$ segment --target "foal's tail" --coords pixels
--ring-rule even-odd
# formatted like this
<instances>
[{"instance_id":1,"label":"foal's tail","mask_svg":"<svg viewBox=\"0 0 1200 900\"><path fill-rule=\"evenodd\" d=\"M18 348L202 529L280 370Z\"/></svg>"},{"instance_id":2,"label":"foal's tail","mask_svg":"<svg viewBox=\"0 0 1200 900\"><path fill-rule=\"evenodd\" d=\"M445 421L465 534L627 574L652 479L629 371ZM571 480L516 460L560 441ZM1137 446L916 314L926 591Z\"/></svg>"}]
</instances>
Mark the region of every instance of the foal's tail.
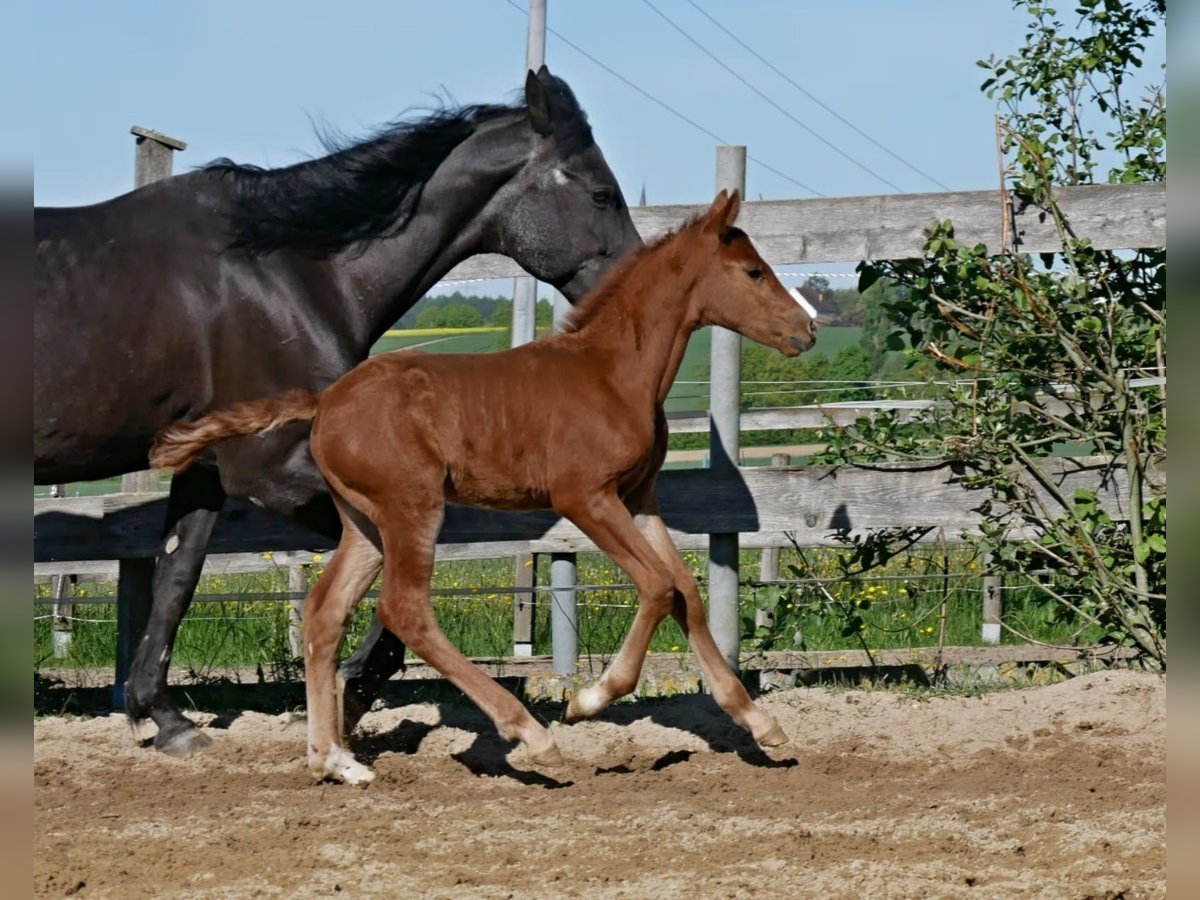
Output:
<instances>
[{"instance_id":1,"label":"foal's tail","mask_svg":"<svg viewBox=\"0 0 1200 900\"><path fill-rule=\"evenodd\" d=\"M293 422L313 420L317 409L317 395L303 389L295 389L276 398L243 402L226 409L211 413L193 422L177 424L166 429L159 434L149 454L151 468L166 469L178 473L188 468L200 453L212 445L228 438L266 433Z\"/></svg>"}]
</instances>

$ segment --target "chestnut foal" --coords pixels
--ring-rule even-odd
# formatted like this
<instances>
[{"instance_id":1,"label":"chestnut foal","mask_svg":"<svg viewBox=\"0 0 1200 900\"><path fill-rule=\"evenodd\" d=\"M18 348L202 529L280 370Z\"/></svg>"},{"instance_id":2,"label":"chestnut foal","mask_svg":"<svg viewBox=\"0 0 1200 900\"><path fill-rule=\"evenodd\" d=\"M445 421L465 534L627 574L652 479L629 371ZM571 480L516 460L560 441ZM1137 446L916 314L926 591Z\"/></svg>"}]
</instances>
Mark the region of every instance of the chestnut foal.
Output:
<instances>
[{"instance_id":1,"label":"chestnut foal","mask_svg":"<svg viewBox=\"0 0 1200 900\"><path fill-rule=\"evenodd\" d=\"M668 444L663 405L692 332L708 324L724 326L793 357L813 345L816 333L811 318L786 290L735 223L741 201L721 191L707 213L632 254L582 301L561 333L507 352L479 355L430 355L399 351L370 358L319 395L298 391L273 400L252 401L164 431L151 454L152 465L180 471L210 444L229 437L260 433L290 422L312 419L311 452L333 493L344 527L337 553L304 603L309 765L314 777L361 784L374 776L343 747L336 658L356 604L383 568L379 615L384 625L479 705L506 739L522 741L536 765L562 764L554 738L518 701L451 645L435 621L429 591L437 538L447 502L513 510L551 508L570 520L626 572L638 589L640 604L628 636L602 678L569 701L567 722L593 717L636 687L653 631L668 613L682 625L717 703L762 746L778 746L788 739L772 717L756 706L721 656L708 628L697 586L669 537L652 490Z\"/></svg>"}]
</instances>

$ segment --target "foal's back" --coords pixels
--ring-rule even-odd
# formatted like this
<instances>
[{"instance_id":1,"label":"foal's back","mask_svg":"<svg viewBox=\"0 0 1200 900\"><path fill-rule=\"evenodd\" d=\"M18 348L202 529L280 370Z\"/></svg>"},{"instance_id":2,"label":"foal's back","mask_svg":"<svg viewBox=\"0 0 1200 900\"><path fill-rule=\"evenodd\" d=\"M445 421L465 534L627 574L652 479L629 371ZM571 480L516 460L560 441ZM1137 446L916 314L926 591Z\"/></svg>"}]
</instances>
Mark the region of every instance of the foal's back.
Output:
<instances>
[{"instance_id":1,"label":"foal's back","mask_svg":"<svg viewBox=\"0 0 1200 900\"><path fill-rule=\"evenodd\" d=\"M313 428L312 450L322 468L351 487L367 490L383 475L388 485L421 483L436 475L447 501L479 506L519 510L551 507L555 487L585 475L593 482L600 468L619 481L642 469L655 441L655 410L634 410L612 381L610 373L584 343L566 335L494 354L427 354L406 350L379 355L365 362L323 393Z\"/></svg>"}]
</instances>

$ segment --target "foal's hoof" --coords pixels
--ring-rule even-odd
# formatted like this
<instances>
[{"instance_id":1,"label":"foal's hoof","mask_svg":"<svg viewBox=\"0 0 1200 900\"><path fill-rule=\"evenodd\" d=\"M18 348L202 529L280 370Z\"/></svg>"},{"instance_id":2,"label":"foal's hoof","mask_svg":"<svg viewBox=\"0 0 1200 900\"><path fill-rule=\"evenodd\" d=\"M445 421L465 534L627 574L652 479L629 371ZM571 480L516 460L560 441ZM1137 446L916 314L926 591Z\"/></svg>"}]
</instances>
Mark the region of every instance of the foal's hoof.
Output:
<instances>
[{"instance_id":1,"label":"foal's hoof","mask_svg":"<svg viewBox=\"0 0 1200 900\"><path fill-rule=\"evenodd\" d=\"M376 775L368 768L354 759L353 755L340 746L333 746L323 762L314 762L310 756L310 770L318 781L334 781L356 786L364 786L370 784Z\"/></svg>"},{"instance_id":2,"label":"foal's hoof","mask_svg":"<svg viewBox=\"0 0 1200 900\"><path fill-rule=\"evenodd\" d=\"M605 706L594 686L582 690L570 698L563 720L568 724L573 724L580 721L592 719L604 710Z\"/></svg>"},{"instance_id":3,"label":"foal's hoof","mask_svg":"<svg viewBox=\"0 0 1200 900\"><path fill-rule=\"evenodd\" d=\"M191 726L175 730L160 730L154 740L154 747L160 752L173 757L188 757L202 752L211 747L213 740L192 724Z\"/></svg>"},{"instance_id":4,"label":"foal's hoof","mask_svg":"<svg viewBox=\"0 0 1200 900\"><path fill-rule=\"evenodd\" d=\"M559 767L565 764L561 753L557 745L552 743L550 746L536 753L530 752L529 757L534 764L543 767Z\"/></svg>"},{"instance_id":5,"label":"foal's hoof","mask_svg":"<svg viewBox=\"0 0 1200 900\"><path fill-rule=\"evenodd\" d=\"M772 728L763 735L755 738L757 744L762 747L777 747L788 743L789 738L778 724L774 724Z\"/></svg>"}]
</instances>

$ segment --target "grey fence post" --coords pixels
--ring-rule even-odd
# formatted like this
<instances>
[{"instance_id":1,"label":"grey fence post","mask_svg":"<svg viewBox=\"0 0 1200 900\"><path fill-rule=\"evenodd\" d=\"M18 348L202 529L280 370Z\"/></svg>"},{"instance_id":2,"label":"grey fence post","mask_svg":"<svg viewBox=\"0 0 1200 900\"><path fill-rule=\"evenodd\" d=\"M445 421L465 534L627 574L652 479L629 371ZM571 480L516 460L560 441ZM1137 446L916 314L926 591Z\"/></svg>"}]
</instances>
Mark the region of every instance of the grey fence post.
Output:
<instances>
[{"instance_id":1,"label":"grey fence post","mask_svg":"<svg viewBox=\"0 0 1200 900\"><path fill-rule=\"evenodd\" d=\"M118 564L117 619L117 654L115 682L112 695L114 708L124 708L124 689L132 661L144 632L150 614L154 558L121 559ZM135 188L171 176L173 152L187 148L184 142L152 130L134 126L130 132L136 137L134 173ZM153 471L143 471L122 475L122 491L136 493L159 492L160 475Z\"/></svg>"},{"instance_id":2,"label":"grey fence post","mask_svg":"<svg viewBox=\"0 0 1200 900\"><path fill-rule=\"evenodd\" d=\"M551 558L551 584L552 590L551 627L553 662L553 672L557 675L575 675L578 658L577 559L575 553L552 553Z\"/></svg>"},{"instance_id":3,"label":"grey fence post","mask_svg":"<svg viewBox=\"0 0 1200 900\"><path fill-rule=\"evenodd\" d=\"M741 337L735 332L714 326L711 347L710 391L710 438L711 470L721 478L735 477L740 453L740 377ZM739 542L737 533L727 534L711 534L709 540L709 622L715 640L723 656L736 671L739 665ZM742 146L719 146L717 150L716 189L745 191L746 148Z\"/></svg>"}]
</instances>

